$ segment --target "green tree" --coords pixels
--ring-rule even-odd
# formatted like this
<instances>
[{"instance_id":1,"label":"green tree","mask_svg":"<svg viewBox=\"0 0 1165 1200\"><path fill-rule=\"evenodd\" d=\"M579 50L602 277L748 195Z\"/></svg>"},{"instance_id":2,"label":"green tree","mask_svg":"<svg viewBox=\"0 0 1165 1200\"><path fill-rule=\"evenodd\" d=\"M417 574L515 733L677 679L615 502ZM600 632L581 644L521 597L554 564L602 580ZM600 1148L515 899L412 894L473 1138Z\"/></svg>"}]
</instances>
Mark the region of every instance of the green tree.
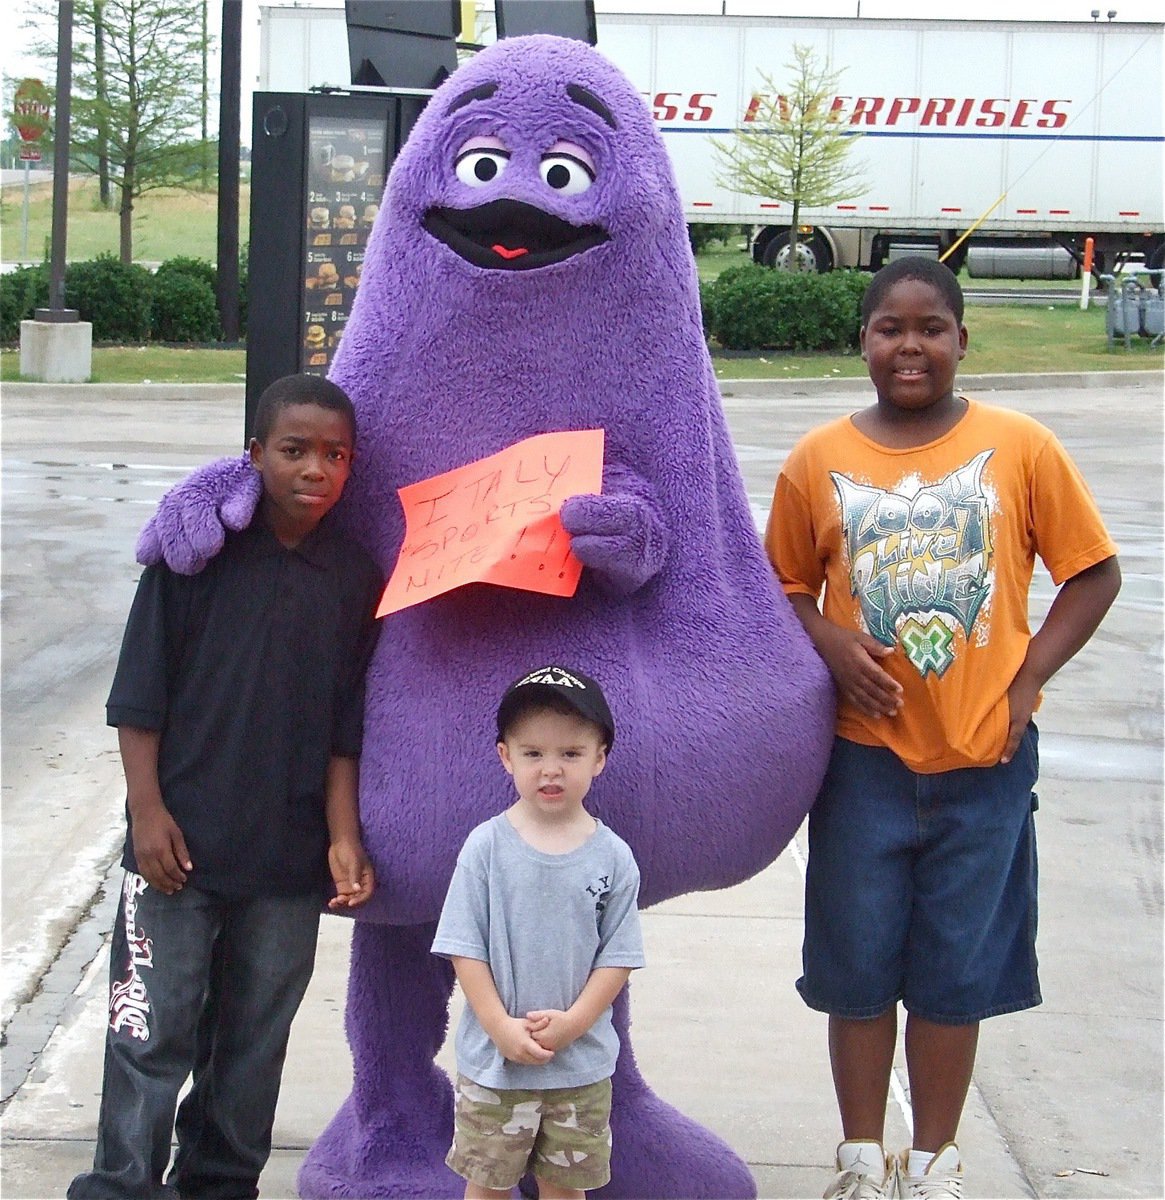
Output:
<instances>
[{"instance_id":1,"label":"green tree","mask_svg":"<svg viewBox=\"0 0 1165 1200\"><path fill-rule=\"evenodd\" d=\"M786 87L779 87L770 76L761 73L762 88L750 107L750 120L735 131L730 140L713 143L720 162L718 182L730 190L792 204L787 254L780 255L785 267L796 270L812 266L812 260L798 256L800 210L840 203L863 195L869 186L847 159L859 134L852 133L835 101L842 72L831 70L810 45L793 44L793 61L785 65L791 76Z\"/></svg>"},{"instance_id":2,"label":"green tree","mask_svg":"<svg viewBox=\"0 0 1165 1200\"><path fill-rule=\"evenodd\" d=\"M205 150L197 135L204 42L201 0L74 0L72 110L70 159L77 169L100 174L106 170L119 212L119 258L129 264L133 257L133 220L135 201L148 191L171 186L188 186L197 179ZM34 52L48 59L56 56L56 45L42 37L34 40ZM52 10L54 28L56 5L34 9L44 18ZM42 19L33 28L48 28Z\"/></svg>"}]
</instances>

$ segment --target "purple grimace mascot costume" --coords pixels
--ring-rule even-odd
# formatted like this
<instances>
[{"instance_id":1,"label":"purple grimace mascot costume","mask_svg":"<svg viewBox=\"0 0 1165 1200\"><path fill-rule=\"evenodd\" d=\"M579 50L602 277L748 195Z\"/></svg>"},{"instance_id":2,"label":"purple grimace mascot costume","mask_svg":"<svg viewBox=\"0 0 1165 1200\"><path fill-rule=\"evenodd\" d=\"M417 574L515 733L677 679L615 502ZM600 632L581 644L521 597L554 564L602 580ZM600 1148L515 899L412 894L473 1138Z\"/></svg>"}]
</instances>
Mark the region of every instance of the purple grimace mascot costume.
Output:
<instances>
[{"instance_id":1,"label":"purple grimace mascot costume","mask_svg":"<svg viewBox=\"0 0 1165 1200\"><path fill-rule=\"evenodd\" d=\"M497 452L522 438L553 430L603 428L607 437L602 494L568 499L561 517L585 570L570 600L475 583L388 617L369 673L360 790L365 843L375 863L379 889L354 928L347 1016L354 1066L353 1092L307 1156L298 1180L303 1196L448 1197L463 1185L443 1164L452 1129L451 1086L434 1059L446 1035L453 972L428 949L458 850L469 829L508 806L513 797L492 750L494 709L508 682L537 662L576 664L602 681L619 725L619 743L591 794L595 813L632 845L642 869L641 904L740 882L770 864L795 832L816 793L831 736L833 697L828 677L773 579L750 514L703 337L695 273L670 165L647 108L628 80L593 49L574 41L538 36L502 41L459 69L432 97L395 164L366 256L362 284L331 375L352 396L359 420L354 472L337 514L389 574L404 534L397 488ZM622 1047L614 1082L611 1197L752 1197L750 1171L725 1143L654 1096L640 1075L630 1046L626 990L615 1006ZM240 464L216 464L179 489L144 531L139 555L195 571L223 534L208 505L234 526L249 521L256 483Z\"/></svg>"}]
</instances>

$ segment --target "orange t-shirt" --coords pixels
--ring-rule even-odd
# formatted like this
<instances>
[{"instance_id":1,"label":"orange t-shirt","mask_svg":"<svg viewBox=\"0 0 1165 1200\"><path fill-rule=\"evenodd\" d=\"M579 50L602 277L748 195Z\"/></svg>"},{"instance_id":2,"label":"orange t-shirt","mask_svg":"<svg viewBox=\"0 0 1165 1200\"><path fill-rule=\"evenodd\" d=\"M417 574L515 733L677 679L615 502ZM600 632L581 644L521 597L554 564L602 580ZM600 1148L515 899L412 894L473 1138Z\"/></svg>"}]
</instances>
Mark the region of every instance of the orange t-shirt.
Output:
<instances>
[{"instance_id":1,"label":"orange t-shirt","mask_svg":"<svg viewBox=\"0 0 1165 1200\"><path fill-rule=\"evenodd\" d=\"M848 416L812 431L795 446L778 478L766 536L767 551L785 591L819 597L824 584L824 616L842 627L862 630L898 651L879 662L903 687L903 707L895 717L870 718L844 701L839 704L837 734L859 743L887 746L914 771L928 773L996 763L1004 747L1009 720L1007 690L1024 660L1029 640L1028 594L1037 553L1057 584L1117 553L1082 476L1053 434L1029 416L968 400L968 410L953 429L932 443L903 450L882 447L860 433Z\"/></svg>"}]
</instances>

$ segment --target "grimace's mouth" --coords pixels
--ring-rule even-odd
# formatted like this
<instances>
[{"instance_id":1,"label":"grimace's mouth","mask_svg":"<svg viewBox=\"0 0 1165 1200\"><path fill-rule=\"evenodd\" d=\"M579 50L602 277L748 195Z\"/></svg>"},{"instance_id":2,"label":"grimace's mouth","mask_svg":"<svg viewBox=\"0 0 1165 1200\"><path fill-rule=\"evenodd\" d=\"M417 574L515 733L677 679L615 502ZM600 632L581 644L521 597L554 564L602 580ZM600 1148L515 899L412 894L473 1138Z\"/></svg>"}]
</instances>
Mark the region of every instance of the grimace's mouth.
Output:
<instances>
[{"instance_id":1,"label":"grimace's mouth","mask_svg":"<svg viewBox=\"0 0 1165 1200\"><path fill-rule=\"evenodd\" d=\"M434 207L426 213L422 224L426 230L472 264L489 269L530 270L560 262L608 240L608 234L597 225L575 226L536 207L517 200L500 199L469 209Z\"/></svg>"}]
</instances>

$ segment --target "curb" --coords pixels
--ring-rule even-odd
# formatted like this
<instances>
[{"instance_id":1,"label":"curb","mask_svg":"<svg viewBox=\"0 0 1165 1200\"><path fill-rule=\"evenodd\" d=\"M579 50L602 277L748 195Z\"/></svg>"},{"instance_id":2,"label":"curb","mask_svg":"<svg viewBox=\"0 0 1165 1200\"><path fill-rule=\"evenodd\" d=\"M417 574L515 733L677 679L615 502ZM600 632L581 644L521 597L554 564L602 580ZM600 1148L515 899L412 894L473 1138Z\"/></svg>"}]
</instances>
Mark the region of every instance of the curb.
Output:
<instances>
[{"instance_id":1,"label":"curb","mask_svg":"<svg viewBox=\"0 0 1165 1200\"><path fill-rule=\"evenodd\" d=\"M1150 389L1162 390L1165 385L1165 373L1158 371L1110 371L1090 373L1033 373L970 375L956 377L956 389L974 392L1046 390L1095 388ZM844 378L769 380L757 380L721 378L717 379L723 398L746 396L755 398L808 396L813 395L871 393L869 377Z\"/></svg>"},{"instance_id":2,"label":"curb","mask_svg":"<svg viewBox=\"0 0 1165 1200\"><path fill-rule=\"evenodd\" d=\"M107 384L99 383L54 383L21 381L6 383L2 387L5 393L17 398L29 399L46 389L79 396L86 392L99 392L102 396L118 400L165 400L186 401L202 399L209 400L242 398L246 386L241 382L235 384L213 383L204 384L192 383Z\"/></svg>"},{"instance_id":3,"label":"curb","mask_svg":"<svg viewBox=\"0 0 1165 1200\"><path fill-rule=\"evenodd\" d=\"M976 392L1099 388L1162 388L1165 384L1165 374L1160 371L1110 371L1104 372L995 374L958 376L957 386ZM23 381L3 384L3 391L17 398L33 398L42 388L80 393L88 389L118 400L168 400L183 401L242 398L245 384L163 384L48 383ZM736 396L767 397L862 393L870 391L870 380L865 376L848 378L757 380L725 378L716 380L725 399Z\"/></svg>"}]
</instances>

